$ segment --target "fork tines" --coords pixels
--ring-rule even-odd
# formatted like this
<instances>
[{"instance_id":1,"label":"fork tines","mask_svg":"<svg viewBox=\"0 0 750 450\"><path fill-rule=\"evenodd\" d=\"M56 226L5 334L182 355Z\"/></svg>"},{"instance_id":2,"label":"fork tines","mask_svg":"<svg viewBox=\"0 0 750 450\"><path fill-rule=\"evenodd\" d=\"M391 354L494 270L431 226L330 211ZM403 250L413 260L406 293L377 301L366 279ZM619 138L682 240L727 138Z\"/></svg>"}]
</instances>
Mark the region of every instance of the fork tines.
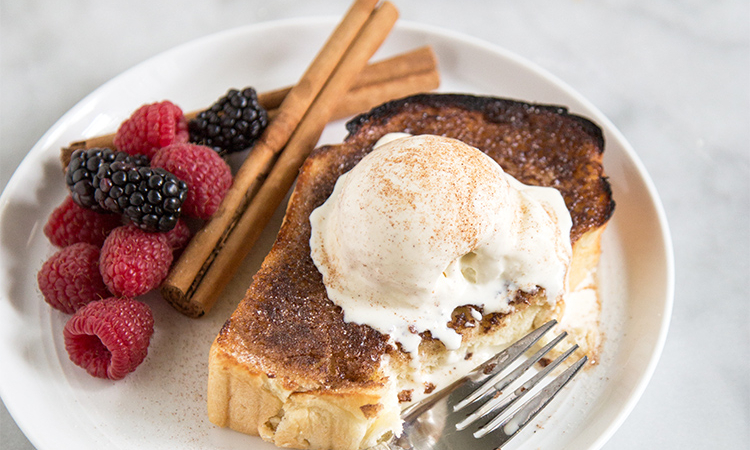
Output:
<instances>
[{"instance_id":1,"label":"fork tines","mask_svg":"<svg viewBox=\"0 0 750 450\"><path fill-rule=\"evenodd\" d=\"M549 331L557 323L553 320L540 327L482 365L471 374L472 382L481 384L465 398L453 406L453 411L457 412L472 405L476 405L475 409L463 420L456 424L456 430L463 430L481 419L487 419L494 414L490 420L472 433L478 439L492 433L493 441L499 446L508 441L529 423L581 369L587 361L587 357L583 356L541 389L535 389L545 377L577 350L578 346L574 345L506 396L499 394L522 376L566 337L565 331L553 339L532 356L521 363L505 376L504 373L519 357L525 353ZM536 392L527 402L520 402L532 391ZM519 404L517 408L508 414L512 406Z\"/></svg>"}]
</instances>

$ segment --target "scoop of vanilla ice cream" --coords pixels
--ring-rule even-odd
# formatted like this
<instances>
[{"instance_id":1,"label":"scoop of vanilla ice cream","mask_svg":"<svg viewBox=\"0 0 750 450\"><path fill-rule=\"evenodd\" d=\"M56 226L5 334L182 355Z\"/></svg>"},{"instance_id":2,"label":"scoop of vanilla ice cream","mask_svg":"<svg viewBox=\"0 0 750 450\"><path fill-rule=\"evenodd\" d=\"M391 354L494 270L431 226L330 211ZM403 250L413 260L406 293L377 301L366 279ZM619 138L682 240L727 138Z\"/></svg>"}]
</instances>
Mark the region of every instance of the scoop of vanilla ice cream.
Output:
<instances>
[{"instance_id":1,"label":"scoop of vanilla ice cream","mask_svg":"<svg viewBox=\"0 0 750 450\"><path fill-rule=\"evenodd\" d=\"M311 214L311 256L322 275L329 298L343 309L345 320L368 325L400 342L406 351L416 351L421 339L418 333L428 330L451 350L461 345L461 336L448 326L454 308L464 305L482 306L485 313L509 311L509 303L519 289L530 292L542 286L551 304L564 294L567 269L571 258L570 230L571 220L560 193L555 189L523 185L505 173L496 162L479 150L454 139L428 135L387 135L350 171L339 178L329 199Z\"/></svg>"}]
</instances>

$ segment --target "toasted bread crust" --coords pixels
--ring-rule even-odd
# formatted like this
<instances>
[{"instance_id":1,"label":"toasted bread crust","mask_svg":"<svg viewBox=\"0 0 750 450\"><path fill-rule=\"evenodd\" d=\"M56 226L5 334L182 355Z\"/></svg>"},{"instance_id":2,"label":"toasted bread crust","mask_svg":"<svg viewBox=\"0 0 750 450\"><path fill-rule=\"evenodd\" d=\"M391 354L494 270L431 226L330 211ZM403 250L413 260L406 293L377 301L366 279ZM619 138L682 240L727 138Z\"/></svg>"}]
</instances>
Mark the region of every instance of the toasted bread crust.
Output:
<instances>
[{"instance_id":1,"label":"toasted bread crust","mask_svg":"<svg viewBox=\"0 0 750 450\"><path fill-rule=\"evenodd\" d=\"M604 139L601 129L588 119L568 112L567 108L560 106L532 104L505 99L457 94L422 94L386 103L351 120L347 125L349 134L344 143L368 153L379 137L390 132L400 131L412 134L434 134L458 139L483 151L499 163L504 170L525 184L554 187L562 193L573 220L571 239L573 243L585 232L605 224L613 214L614 206L611 189L602 166Z\"/></svg>"},{"instance_id":2,"label":"toasted bread crust","mask_svg":"<svg viewBox=\"0 0 750 450\"><path fill-rule=\"evenodd\" d=\"M344 322L342 310L328 299L321 277L310 256L310 213L328 198L338 177L356 165L385 133L398 131L416 134L434 134L456 138L485 152L522 183L554 187L561 191L573 220L571 235L574 251L582 261L571 275L581 277L598 262L599 236L615 207L601 163L604 140L598 126L557 106L534 105L509 100L449 94L427 94L390 102L347 123L349 134L343 144L315 149L302 168L277 239L236 311L222 329L212 346L209 385L209 416L214 423L261 436L278 444L300 448L323 448L304 440L284 440L273 427L288 413L294 395L313 391L320 397L344 395L355 405L366 406L359 414L349 414L352 436L347 436L339 447L328 441L331 448L352 448L349 441L369 442L383 425L374 414L388 402L389 379L382 366L386 354L392 361L407 357L388 344L388 337L367 326ZM474 340L501 330L505 318L498 314L485 315L478 324L469 312L456 310L452 327ZM535 311L528 322L553 316L560 311L542 311L537 304L538 295L519 295L515 305L517 311ZM232 402L232 383L241 386L249 400L240 410ZM263 411L238 417L242 408L257 408L270 391L277 400L267 400ZM309 423L296 431L315 434L316 425ZM325 414L339 414L340 406Z\"/></svg>"}]
</instances>

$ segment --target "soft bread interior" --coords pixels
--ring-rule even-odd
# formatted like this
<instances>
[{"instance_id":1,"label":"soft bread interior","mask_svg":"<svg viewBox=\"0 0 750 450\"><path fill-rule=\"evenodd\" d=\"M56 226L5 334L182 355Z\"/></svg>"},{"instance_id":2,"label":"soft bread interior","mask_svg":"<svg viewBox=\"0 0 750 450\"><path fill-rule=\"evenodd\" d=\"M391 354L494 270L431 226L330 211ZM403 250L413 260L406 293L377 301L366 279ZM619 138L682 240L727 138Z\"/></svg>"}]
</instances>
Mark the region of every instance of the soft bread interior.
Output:
<instances>
[{"instance_id":1,"label":"soft bread interior","mask_svg":"<svg viewBox=\"0 0 750 450\"><path fill-rule=\"evenodd\" d=\"M450 383L490 356L550 319L560 317L560 307L551 308L533 302L518 305L515 313L501 316L490 334L483 332L480 324L464 329L465 343L458 349L448 353L440 341L426 340L420 345L419 360L416 364L409 355L398 351L389 352L380 369L384 382L367 388L298 390L280 378L270 378L264 373L252 370L246 365L240 364L216 342L212 346L209 359L208 406L209 419L217 425L260 437L280 447L341 450L366 449L401 431L400 413L403 407L429 395L435 387L420 381L439 372L442 383Z\"/></svg>"}]
</instances>

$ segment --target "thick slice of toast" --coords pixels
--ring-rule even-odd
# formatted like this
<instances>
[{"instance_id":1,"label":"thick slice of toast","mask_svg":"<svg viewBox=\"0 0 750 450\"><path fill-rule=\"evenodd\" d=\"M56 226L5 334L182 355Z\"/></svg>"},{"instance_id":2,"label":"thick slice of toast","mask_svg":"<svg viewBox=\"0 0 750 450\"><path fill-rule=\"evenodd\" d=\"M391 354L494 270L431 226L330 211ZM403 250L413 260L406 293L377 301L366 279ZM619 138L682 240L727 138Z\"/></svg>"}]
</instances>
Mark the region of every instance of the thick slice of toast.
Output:
<instances>
[{"instance_id":1,"label":"thick slice of toast","mask_svg":"<svg viewBox=\"0 0 750 450\"><path fill-rule=\"evenodd\" d=\"M569 286L578 286L598 264L600 236L615 207L602 166L603 138L598 126L557 106L534 105L503 99L450 94L426 94L389 102L347 123L349 134L343 144L316 149L303 166L276 241L241 302L212 345L209 364L208 401L209 418L213 423L263 438L283 447L326 449L364 449L400 429L400 406L431 392L435 385L415 385L414 370L450 372L446 378L461 376L461 371L481 362L482 358L549 319L561 317L564 306L561 302L551 308L539 293L518 294L510 314L486 314L479 319L471 307L457 308L451 326L463 336L461 349L450 353L426 332L420 345L418 366L399 347L388 345L388 337L367 326L344 322L342 310L328 299L322 278L310 256L310 213L328 198L338 177L355 166L382 136L390 132L442 135L458 139L487 153L507 172L523 183L555 187L561 192L572 217L573 262L569 274ZM465 363L455 363L457 353Z\"/></svg>"}]
</instances>

